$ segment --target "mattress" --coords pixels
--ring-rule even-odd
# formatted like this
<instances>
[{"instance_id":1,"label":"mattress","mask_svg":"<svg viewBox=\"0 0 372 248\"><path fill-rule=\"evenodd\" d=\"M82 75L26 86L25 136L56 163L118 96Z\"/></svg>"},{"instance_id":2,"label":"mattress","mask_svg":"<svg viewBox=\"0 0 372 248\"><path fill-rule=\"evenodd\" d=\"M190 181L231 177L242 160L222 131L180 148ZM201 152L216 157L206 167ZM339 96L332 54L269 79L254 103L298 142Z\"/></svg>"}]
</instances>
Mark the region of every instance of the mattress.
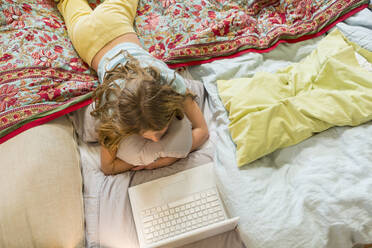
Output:
<instances>
[{"instance_id":1,"label":"mattress","mask_svg":"<svg viewBox=\"0 0 372 248\"><path fill-rule=\"evenodd\" d=\"M209 162L214 161L214 168L218 181L218 186L230 216L241 216L238 229L185 246L196 248L224 248L263 247L268 248L309 247L349 248L358 243L372 243L372 158L372 122L356 127L336 127L316 135L297 145L276 151L250 164L239 169L235 161L235 147L228 130L228 115L219 98L216 86L216 80L251 76L258 71L266 71L273 72L290 64L299 61L316 48L321 37L293 44L281 44L271 52L263 54L249 53L242 56L187 68L187 72L196 80L203 82L207 93L204 99L203 111L210 130L210 137L207 143L198 151L170 166L156 170L128 172L113 176L104 176L99 167L99 145L92 143L79 142L81 160L84 183L84 195L87 247L139 247L127 191L128 187L171 174ZM336 26L350 39L365 48L372 50L372 12L366 9Z\"/></svg>"}]
</instances>

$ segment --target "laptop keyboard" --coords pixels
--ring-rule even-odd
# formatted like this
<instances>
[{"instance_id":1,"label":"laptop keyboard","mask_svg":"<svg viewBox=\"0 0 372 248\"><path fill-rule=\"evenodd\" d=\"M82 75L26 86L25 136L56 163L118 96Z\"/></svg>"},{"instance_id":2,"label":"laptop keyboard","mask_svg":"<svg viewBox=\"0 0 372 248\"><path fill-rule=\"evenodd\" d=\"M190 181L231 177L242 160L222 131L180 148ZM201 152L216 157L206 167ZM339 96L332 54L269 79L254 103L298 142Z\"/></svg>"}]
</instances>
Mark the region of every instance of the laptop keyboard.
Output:
<instances>
[{"instance_id":1,"label":"laptop keyboard","mask_svg":"<svg viewBox=\"0 0 372 248\"><path fill-rule=\"evenodd\" d=\"M182 199L167 204L142 211L142 220L144 228L144 235L147 243L152 243L184 233L202 227L224 220L226 217L215 187L207 190L194 194Z\"/></svg>"}]
</instances>

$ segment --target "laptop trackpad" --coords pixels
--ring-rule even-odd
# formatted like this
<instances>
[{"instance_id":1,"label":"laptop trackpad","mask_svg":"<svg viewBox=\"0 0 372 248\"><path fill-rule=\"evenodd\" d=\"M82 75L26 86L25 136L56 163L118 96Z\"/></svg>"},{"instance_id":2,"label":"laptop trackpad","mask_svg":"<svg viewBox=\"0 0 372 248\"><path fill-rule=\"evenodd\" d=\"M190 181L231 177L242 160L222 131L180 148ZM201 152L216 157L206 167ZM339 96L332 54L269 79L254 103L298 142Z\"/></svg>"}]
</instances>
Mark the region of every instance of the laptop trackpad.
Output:
<instances>
[{"instance_id":1,"label":"laptop trackpad","mask_svg":"<svg viewBox=\"0 0 372 248\"><path fill-rule=\"evenodd\" d=\"M163 201L168 202L175 201L186 196L187 188L187 183L188 181L186 176L181 176L183 177L178 177L177 179L166 185L162 187L161 193L163 198Z\"/></svg>"}]
</instances>

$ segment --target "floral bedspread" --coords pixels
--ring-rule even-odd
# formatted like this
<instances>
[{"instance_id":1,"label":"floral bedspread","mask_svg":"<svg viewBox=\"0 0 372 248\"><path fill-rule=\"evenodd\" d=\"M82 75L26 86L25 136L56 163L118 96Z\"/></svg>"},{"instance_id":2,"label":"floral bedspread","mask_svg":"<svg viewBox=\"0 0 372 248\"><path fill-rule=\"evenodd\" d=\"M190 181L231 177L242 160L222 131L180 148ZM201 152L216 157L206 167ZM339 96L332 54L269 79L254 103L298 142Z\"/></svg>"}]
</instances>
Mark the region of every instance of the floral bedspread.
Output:
<instances>
[{"instance_id":1,"label":"floral bedspread","mask_svg":"<svg viewBox=\"0 0 372 248\"><path fill-rule=\"evenodd\" d=\"M24 130L52 119L90 103L91 92L97 85L97 77L79 57L69 41L63 20L58 11L53 0L0 0L0 143Z\"/></svg>"},{"instance_id":2,"label":"floral bedspread","mask_svg":"<svg viewBox=\"0 0 372 248\"><path fill-rule=\"evenodd\" d=\"M332 24L367 6L368 0L256 0L249 8L246 0L139 0L135 25L136 30L144 47L156 57L166 62L171 67L198 64L229 56L235 56L248 51L262 52L270 50L283 41L295 42L319 34ZM15 135L33 126L38 125L91 103L91 93L98 84L96 75L78 56L69 40L64 22L57 9L54 0L0 0L0 144ZM99 4L101 0L88 0L93 8Z\"/></svg>"},{"instance_id":3,"label":"floral bedspread","mask_svg":"<svg viewBox=\"0 0 372 248\"><path fill-rule=\"evenodd\" d=\"M151 54L167 63L172 67L197 64L228 56L236 56L242 53L251 51L260 52L267 52L282 41L293 42L313 37L326 31L330 25L367 6L369 0L255 0L253 5L248 5L248 0L139 0L135 27L144 46Z\"/></svg>"}]
</instances>

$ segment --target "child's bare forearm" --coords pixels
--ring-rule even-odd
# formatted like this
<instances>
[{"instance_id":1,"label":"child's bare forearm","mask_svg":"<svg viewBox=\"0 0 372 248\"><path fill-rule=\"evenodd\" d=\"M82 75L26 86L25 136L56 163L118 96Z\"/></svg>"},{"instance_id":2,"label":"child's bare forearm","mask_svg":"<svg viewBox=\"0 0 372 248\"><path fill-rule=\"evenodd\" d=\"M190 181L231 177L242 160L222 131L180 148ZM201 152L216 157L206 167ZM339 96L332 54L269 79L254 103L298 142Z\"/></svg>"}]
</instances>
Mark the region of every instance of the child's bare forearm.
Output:
<instances>
[{"instance_id":1,"label":"child's bare forearm","mask_svg":"<svg viewBox=\"0 0 372 248\"><path fill-rule=\"evenodd\" d=\"M184 105L185 109L185 112L192 125L192 146L190 152L194 151L195 150L206 142L209 137L209 133L207 124L206 123L205 119L199 107L195 101L188 97L185 101Z\"/></svg>"},{"instance_id":2,"label":"child's bare forearm","mask_svg":"<svg viewBox=\"0 0 372 248\"><path fill-rule=\"evenodd\" d=\"M196 128L192 130L192 146L190 152L194 151L201 146L208 140L209 136L209 134L208 129L198 128Z\"/></svg>"},{"instance_id":3,"label":"child's bare forearm","mask_svg":"<svg viewBox=\"0 0 372 248\"><path fill-rule=\"evenodd\" d=\"M122 160L116 157L112 164L112 169L110 174L113 175L117 174L130 170L134 167L133 165L129 164Z\"/></svg>"},{"instance_id":4,"label":"child's bare forearm","mask_svg":"<svg viewBox=\"0 0 372 248\"><path fill-rule=\"evenodd\" d=\"M106 175L113 175L121 173L129 170L133 168L134 166L116 157L116 151L111 151L105 147L101 146L101 171Z\"/></svg>"},{"instance_id":5,"label":"child's bare forearm","mask_svg":"<svg viewBox=\"0 0 372 248\"><path fill-rule=\"evenodd\" d=\"M150 164L146 166L145 165L145 169L154 169L163 167L168 166L172 164L178 160L179 160L179 158L171 157L164 157L160 158Z\"/></svg>"},{"instance_id":6,"label":"child's bare forearm","mask_svg":"<svg viewBox=\"0 0 372 248\"><path fill-rule=\"evenodd\" d=\"M102 165L101 169L105 175L114 175L125 172L132 169L134 166L130 164L129 164L122 160L118 158L115 158L112 162L104 167Z\"/></svg>"}]
</instances>

